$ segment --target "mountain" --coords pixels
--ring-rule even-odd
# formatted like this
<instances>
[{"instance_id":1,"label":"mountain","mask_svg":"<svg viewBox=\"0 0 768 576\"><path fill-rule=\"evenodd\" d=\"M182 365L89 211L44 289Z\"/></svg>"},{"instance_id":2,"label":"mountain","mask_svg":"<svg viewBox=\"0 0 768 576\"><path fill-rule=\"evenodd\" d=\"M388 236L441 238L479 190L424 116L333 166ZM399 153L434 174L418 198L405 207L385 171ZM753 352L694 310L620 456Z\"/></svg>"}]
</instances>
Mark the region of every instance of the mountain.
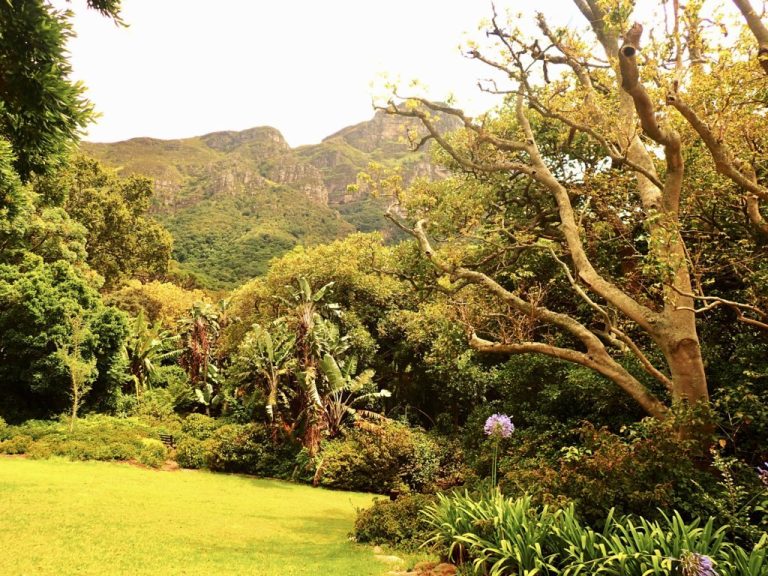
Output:
<instances>
[{"instance_id":1,"label":"mountain","mask_svg":"<svg viewBox=\"0 0 768 576\"><path fill-rule=\"evenodd\" d=\"M407 130L417 130L413 121L378 111L371 120L340 130L318 144L291 148L277 129L270 127L257 127L242 131L217 132L197 137L175 140L140 138L110 144L84 143L80 146L84 152L117 169L122 175L143 174L153 179L155 188L153 213L170 231L174 238L174 257L183 271L194 275L199 283L209 288L230 288L266 271L270 259L281 255L297 245L310 245L332 241L355 231L381 230L390 237L394 232L384 217L385 204L363 192L350 192L348 187L371 162L400 169L406 181L422 176L432 178L440 176L440 171L430 163L426 152L412 152L405 138Z\"/></svg>"}]
</instances>

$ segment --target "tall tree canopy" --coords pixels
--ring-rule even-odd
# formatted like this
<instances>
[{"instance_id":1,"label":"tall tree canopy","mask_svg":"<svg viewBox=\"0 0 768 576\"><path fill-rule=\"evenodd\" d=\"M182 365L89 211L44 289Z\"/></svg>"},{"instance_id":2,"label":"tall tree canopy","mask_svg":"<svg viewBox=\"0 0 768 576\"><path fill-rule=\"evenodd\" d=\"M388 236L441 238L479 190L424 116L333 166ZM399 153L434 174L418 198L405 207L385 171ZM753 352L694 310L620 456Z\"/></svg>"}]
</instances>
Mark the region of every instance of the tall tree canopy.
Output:
<instances>
[{"instance_id":1,"label":"tall tree canopy","mask_svg":"<svg viewBox=\"0 0 768 576\"><path fill-rule=\"evenodd\" d=\"M392 210L390 216L418 241L421 252L439 273L435 281L452 293L473 349L495 354L539 353L591 368L617 384L649 414L662 419L668 411L669 401L708 402L708 376L700 339L700 314L724 306L752 329L766 329L765 315L756 305L764 295L766 221L761 207L768 199L766 175L766 81L752 36L737 33L743 19L714 21L704 17L702 3L661 3L667 17L643 37L643 25L632 23L633 3L625 0L573 0L588 24L584 31L553 27L544 14L535 15L536 35L528 36L513 18L505 24L495 15L486 33L493 46L471 46L468 55L501 73L502 79L483 84L484 89L504 96L503 106L476 119L453 107L419 98L393 98L385 107L390 113L419 118L429 133L420 143L434 139L456 176L442 183L417 185L399 198L414 225L403 224ZM459 118L465 129L452 134L442 133L436 118L439 113ZM730 296L753 299L745 304L736 303Z\"/></svg>"},{"instance_id":2,"label":"tall tree canopy","mask_svg":"<svg viewBox=\"0 0 768 576\"><path fill-rule=\"evenodd\" d=\"M65 45L72 32L67 11L58 11L42 0L11 0L0 3L0 365L0 414L7 418L48 417L74 405L69 401L75 380L85 380L73 372L83 362L88 368L86 407L105 407L122 383L120 348L126 332L125 317L116 309L104 306L98 291L102 282L85 261L89 228L71 218L62 205L66 196L50 177L64 166L79 133L92 116L92 106L83 98L83 86L71 80ZM89 6L118 21L119 2L115 0L89 0Z\"/></svg>"},{"instance_id":3,"label":"tall tree canopy","mask_svg":"<svg viewBox=\"0 0 768 576\"><path fill-rule=\"evenodd\" d=\"M71 12L57 10L43 0L10 0L0 3L0 135L11 143L16 155L15 166L20 176L26 180L33 172L46 173L61 160L66 149L76 141L80 132L93 117L93 107L83 96L84 86L70 79L71 67L67 57L66 42L73 34L69 20ZM119 22L119 0L88 0L88 6Z\"/></svg>"},{"instance_id":4,"label":"tall tree canopy","mask_svg":"<svg viewBox=\"0 0 768 576\"><path fill-rule=\"evenodd\" d=\"M145 281L162 278L168 270L172 247L172 238L165 229L148 215L152 191L152 183L148 178L137 176L119 178L115 173L104 168L95 160L80 157L74 159L60 175L56 187L67 192L64 207L69 215L84 226L87 232L86 241L87 263L105 278L105 288L113 288L127 278L138 278Z\"/></svg>"}]
</instances>

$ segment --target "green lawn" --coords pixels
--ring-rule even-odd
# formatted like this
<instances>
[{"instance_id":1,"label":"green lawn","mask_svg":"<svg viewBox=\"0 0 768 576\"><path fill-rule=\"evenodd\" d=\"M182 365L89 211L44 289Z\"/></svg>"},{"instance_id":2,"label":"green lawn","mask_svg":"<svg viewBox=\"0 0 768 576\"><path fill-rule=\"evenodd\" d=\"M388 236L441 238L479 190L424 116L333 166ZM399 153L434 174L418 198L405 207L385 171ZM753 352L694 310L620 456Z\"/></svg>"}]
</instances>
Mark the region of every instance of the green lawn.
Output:
<instances>
[{"instance_id":1,"label":"green lawn","mask_svg":"<svg viewBox=\"0 0 768 576\"><path fill-rule=\"evenodd\" d=\"M374 559L371 549L348 542L356 508L371 504L370 495L322 490L283 482L184 470L173 472L152 471L121 464L1 458L0 467L0 573L5 576L86 575L158 575L353 576L380 575L391 569Z\"/></svg>"}]
</instances>

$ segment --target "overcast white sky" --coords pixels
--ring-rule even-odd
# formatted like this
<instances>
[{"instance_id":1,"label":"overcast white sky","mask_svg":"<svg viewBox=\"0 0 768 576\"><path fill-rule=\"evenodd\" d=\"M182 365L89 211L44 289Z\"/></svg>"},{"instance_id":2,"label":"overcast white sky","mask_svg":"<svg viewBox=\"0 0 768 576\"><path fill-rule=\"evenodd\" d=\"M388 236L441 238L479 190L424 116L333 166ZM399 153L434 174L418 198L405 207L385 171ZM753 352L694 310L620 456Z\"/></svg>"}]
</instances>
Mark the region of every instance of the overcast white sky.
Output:
<instances>
[{"instance_id":1,"label":"overcast white sky","mask_svg":"<svg viewBox=\"0 0 768 576\"><path fill-rule=\"evenodd\" d=\"M221 130L238 130L267 124L278 128L292 146L317 142L343 127L372 117L371 99L383 72L406 81L416 78L426 84L431 98L442 99L452 92L467 109L478 111L491 105L477 93L475 79L489 75L484 67L463 57L458 49L466 33L477 36L478 23L491 15L491 0L272 0L123 0L123 17L130 28L120 28L85 7L84 0L56 1L56 6L69 6L77 13L73 22L78 37L69 44L75 77L88 85L88 95L102 115L86 137L92 141L115 141L140 136L180 138ZM539 0L534 8L557 13L561 22L582 25L582 17L568 0ZM514 0L496 0L497 11L525 6Z\"/></svg>"}]
</instances>

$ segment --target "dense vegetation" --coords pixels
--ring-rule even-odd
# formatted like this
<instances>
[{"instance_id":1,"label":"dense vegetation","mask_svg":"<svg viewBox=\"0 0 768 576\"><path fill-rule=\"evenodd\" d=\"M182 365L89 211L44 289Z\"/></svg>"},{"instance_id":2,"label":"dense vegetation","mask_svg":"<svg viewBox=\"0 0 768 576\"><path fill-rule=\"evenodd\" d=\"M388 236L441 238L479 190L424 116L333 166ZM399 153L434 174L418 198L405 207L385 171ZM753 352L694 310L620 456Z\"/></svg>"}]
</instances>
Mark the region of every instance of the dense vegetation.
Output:
<instances>
[{"instance_id":1,"label":"dense vegetation","mask_svg":"<svg viewBox=\"0 0 768 576\"><path fill-rule=\"evenodd\" d=\"M295 210L307 196L272 179L288 151L270 129L208 135L176 147L150 142L194 183L174 200L154 173L159 204L177 200L186 208L163 217L170 233L151 217L150 181L136 175L118 175L71 150L91 108L71 81L61 48L69 32L67 17L40 1L2 4L0 24L45 52L29 56L0 41L0 61L22 62L0 85L0 453L38 458L130 461L157 469L172 460L184 467L286 479L337 489L376 492L391 498L358 515L356 539L413 549L423 543L470 574L768 575L768 367L765 199L766 76L757 57L760 28L745 27L737 10L713 29L698 4L666 6L672 42L645 41L642 67L637 61L642 29L631 25L628 2L576 2L590 28L556 31L539 15L537 41L494 16L487 36L499 45L471 48L470 55L504 74L491 89L504 93L503 104L476 120L445 104L393 97L382 109L423 123L443 178L407 180L397 169L408 157L371 165L349 194L375 189L380 196L348 209L361 227L376 228L371 210L391 202L387 216L403 235L397 244L376 232L347 234L352 229L331 208ZM273 150L256 175L230 170L242 193L214 200L221 172L192 171L197 158L229 151L257 160L265 148ZM359 159L362 134L354 127L330 138L343 177ZM251 278L228 293L195 289L188 271L220 288ZM319 162L325 149L306 148L297 154ZM181 260L182 270L171 265L171 235ZM108 16L117 17L115 6L91 2ZM41 104L54 121L40 122Z\"/></svg>"}]
</instances>

